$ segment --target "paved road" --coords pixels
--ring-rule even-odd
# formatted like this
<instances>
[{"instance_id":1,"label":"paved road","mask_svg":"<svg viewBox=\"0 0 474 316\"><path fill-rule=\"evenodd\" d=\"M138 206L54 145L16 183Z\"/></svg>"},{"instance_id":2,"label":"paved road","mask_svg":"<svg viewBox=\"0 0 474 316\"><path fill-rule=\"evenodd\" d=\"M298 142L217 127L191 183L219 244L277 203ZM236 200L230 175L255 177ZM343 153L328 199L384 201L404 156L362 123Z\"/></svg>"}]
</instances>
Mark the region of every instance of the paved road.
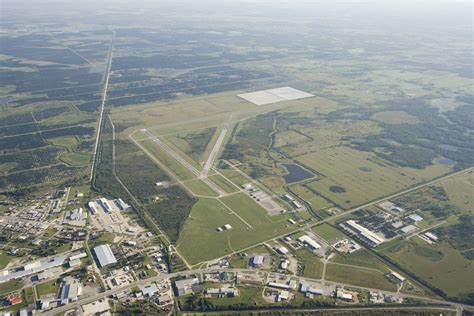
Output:
<instances>
[{"instance_id":1,"label":"paved road","mask_svg":"<svg viewBox=\"0 0 474 316\"><path fill-rule=\"evenodd\" d=\"M116 35L115 31L113 31L113 36L109 48L107 66L104 79L104 84L102 94L101 104L98 123L98 128L97 130L94 151L92 159L92 163L89 180L90 182L93 179L96 165L98 147L99 145L99 141L103 123L103 115L106 101L107 97L108 86L110 75L111 70L112 60L113 47Z\"/></svg>"},{"instance_id":2,"label":"paved road","mask_svg":"<svg viewBox=\"0 0 474 316\"><path fill-rule=\"evenodd\" d=\"M95 301L130 289L137 286L145 286L153 282L160 281L179 276L185 276L193 274L209 273L223 271L238 273L245 272L256 272L259 270L253 269L231 269L208 268L202 269L190 270L168 274L163 274L144 280L139 280L124 286L93 295L89 297L85 297L76 302L53 309L53 310L42 313L42 315L53 315L67 311ZM406 298L414 298L428 303L437 304L443 304L458 308L459 307L464 307L467 305L442 300L423 297L408 294L404 294L365 287L353 286L353 285L337 282L322 281L326 284L355 288L365 290L380 292L387 295L394 295ZM316 282L320 282L323 280L304 277L297 277L301 281ZM290 275L263 271L260 271L267 274L284 277L288 277Z\"/></svg>"}]
</instances>

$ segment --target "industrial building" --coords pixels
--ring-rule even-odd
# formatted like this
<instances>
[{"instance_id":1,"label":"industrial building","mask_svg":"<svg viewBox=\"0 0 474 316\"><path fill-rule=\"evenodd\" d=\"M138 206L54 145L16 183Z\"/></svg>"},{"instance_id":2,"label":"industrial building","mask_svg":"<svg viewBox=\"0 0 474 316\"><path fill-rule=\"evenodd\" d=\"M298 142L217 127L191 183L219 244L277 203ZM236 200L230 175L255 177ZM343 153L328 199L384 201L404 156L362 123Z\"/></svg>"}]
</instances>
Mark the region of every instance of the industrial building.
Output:
<instances>
[{"instance_id":1,"label":"industrial building","mask_svg":"<svg viewBox=\"0 0 474 316\"><path fill-rule=\"evenodd\" d=\"M225 296L229 297L233 297L238 296L238 290L234 288L231 288L225 287L223 288L210 288L206 290L206 294L209 295L214 295L218 297L225 297Z\"/></svg>"},{"instance_id":2,"label":"industrial building","mask_svg":"<svg viewBox=\"0 0 474 316\"><path fill-rule=\"evenodd\" d=\"M360 239L369 245L369 246L374 247L384 242L385 242L385 238L379 236L370 230L357 223L355 220L348 220L343 224L347 225L350 230Z\"/></svg>"},{"instance_id":3,"label":"industrial building","mask_svg":"<svg viewBox=\"0 0 474 316\"><path fill-rule=\"evenodd\" d=\"M95 247L94 249L93 249L98 261L99 261L99 266L104 267L108 265L116 263L117 261L111 249L110 245L106 244Z\"/></svg>"},{"instance_id":4,"label":"industrial building","mask_svg":"<svg viewBox=\"0 0 474 316\"><path fill-rule=\"evenodd\" d=\"M175 286L177 291L177 295L180 296L188 294L194 292L193 289L195 285L199 284L199 282L198 278L190 278L186 279L175 281Z\"/></svg>"},{"instance_id":5,"label":"industrial building","mask_svg":"<svg viewBox=\"0 0 474 316\"><path fill-rule=\"evenodd\" d=\"M255 255L252 259L252 266L257 267L261 267L263 265L265 258L263 255Z\"/></svg>"},{"instance_id":6,"label":"industrial building","mask_svg":"<svg viewBox=\"0 0 474 316\"><path fill-rule=\"evenodd\" d=\"M4 270L0 272L0 283L6 282L14 279L18 279L26 276L32 274L36 273L55 267L61 266L65 261L67 257L65 256L57 256L49 260L38 261L25 265L22 269L18 269L15 271L10 273L10 270Z\"/></svg>"},{"instance_id":7,"label":"industrial building","mask_svg":"<svg viewBox=\"0 0 474 316\"><path fill-rule=\"evenodd\" d=\"M299 236L298 241L299 241L304 244L305 244L311 248L311 249L316 250L321 248L321 245L319 244L313 239L307 235L304 235L300 237Z\"/></svg>"},{"instance_id":8,"label":"industrial building","mask_svg":"<svg viewBox=\"0 0 474 316\"><path fill-rule=\"evenodd\" d=\"M79 281L73 278L66 278L62 287L60 297L60 301L61 305L65 305L71 302L74 302L78 300L78 298L82 293L82 286Z\"/></svg>"}]
</instances>

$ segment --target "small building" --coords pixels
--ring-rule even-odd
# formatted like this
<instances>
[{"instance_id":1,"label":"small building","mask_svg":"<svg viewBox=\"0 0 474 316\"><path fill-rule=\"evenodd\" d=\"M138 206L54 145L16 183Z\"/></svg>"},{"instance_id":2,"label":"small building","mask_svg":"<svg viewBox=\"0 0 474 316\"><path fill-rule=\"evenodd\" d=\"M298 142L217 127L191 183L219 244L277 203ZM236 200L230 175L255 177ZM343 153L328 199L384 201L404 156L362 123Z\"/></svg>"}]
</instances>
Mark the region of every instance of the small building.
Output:
<instances>
[{"instance_id":1,"label":"small building","mask_svg":"<svg viewBox=\"0 0 474 316\"><path fill-rule=\"evenodd\" d=\"M288 253L289 251L286 247L282 246L278 248L277 247L277 251L282 254L284 255Z\"/></svg>"},{"instance_id":2,"label":"small building","mask_svg":"<svg viewBox=\"0 0 474 316\"><path fill-rule=\"evenodd\" d=\"M206 294L210 295L214 295L218 297L225 297L225 296L229 297L233 297L238 296L238 290L234 288L231 288L225 287L223 288L210 288L206 290Z\"/></svg>"},{"instance_id":3,"label":"small building","mask_svg":"<svg viewBox=\"0 0 474 316\"><path fill-rule=\"evenodd\" d=\"M130 240L126 240L125 239L124 244L128 246L134 247L138 244L136 243L138 242Z\"/></svg>"},{"instance_id":4,"label":"small building","mask_svg":"<svg viewBox=\"0 0 474 316\"><path fill-rule=\"evenodd\" d=\"M71 268L76 267L81 265L81 261L80 259L76 259L74 260L70 260L68 263L69 267Z\"/></svg>"},{"instance_id":5,"label":"small building","mask_svg":"<svg viewBox=\"0 0 474 316\"><path fill-rule=\"evenodd\" d=\"M9 305L15 305L19 304L23 302L22 297L23 296L19 293L12 293L5 296L4 299L7 303Z\"/></svg>"},{"instance_id":6,"label":"small building","mask_svg":"<svg viewBox=\"0 0 474 316\"><path fill-rule=\"evenodd\" d=\"M71 261L78 259L86 258L87 257L87 253L85 252L81 252L83 253L80 253L70 256L69 259Z\"/></svg>"},{"instance_id":7,"label":"small building","mask_svg":"<svg viewBox=\"0 0 474 316\"><path fill-rule=\"evenodd\" d=\"M336 298L347 301L352 301L353 299L353 295L349 293L347 293L341 290L337 290L336 293Z\"/></svg>"},{"instance_id":8,"label":"small building","mask_svg":"<svg viewBox=\"0 0 474 316\"><path fill-rule=\"evenodd\" d=\"M291 287L287 284L275 282L269 282L267 285L270 287L282 289L287 290Z\"/></svg>"},{"instance_id":9,"label":"small building","mask_svg":"<svg viewBox=\"0 0 474 316\"><path fill-rule=\"evenodd\" d=\"M302 206L298 201L294 200L295 201L291 201L292 205L297 209L303 208L302 207Z\"/></svg>"},{"instance_id":10,"label":"small building","mask_svg":"<svg viewBox=\"0 0 474 316\"><path fill-rule=\"evenodd\" d=\"M188 294L194 291L193 290L194 285L200 284L198 278L189 278L187 279L186 279L175 281L175 286L177 291L177 295L180 296Z\"/></svg>"},{"instance_id":11,"label":"small building","mask_svg":"<svg viewBox=\"0 0 474 316\"><path fill-rule=\"evenodd\" d=\"M409 234L415 232L418 228L416 226L412 225L408 225L404 227L400 230L404 235Z\"/></svg>"},{"instance_id":12,"label":"small building","mask_svg":"<svg viewBox=\"0 0 474 316\"><path fill-rule=\"evenodd\" d=\"M282 291L281 290L277 297L277 301L279 301L279 302L284 300L288 300L289 298L289 291L285 290Z\"/></svg>"},{"instance_id":13,"label":"small building","mask_svg":"<svg viewBox=\"0 0 474 316\"><path fill-rule=\"evenodd\" d=\"M294 220L290 218L289 220L288 218L288 222L293 225L296 224L295 220Z\"/></svg>"},{"instance_id":14,"label":"small building","mask_svg":"<svg viewBox=\"0 0 474 316\"><path fill-rule=\"evenodd\" d=\"M419 216L421 215L416 214L412 214L406 217L406 218L412 222L414 222L415 223L423 220L423 217Z\"/></svg>"},{"instance_id":15,"label":"small building","mask_svg":"<svg viewBox=\"0 0 474 316\"><path fill-rule=\"evenodd\" d=\"M225 224L223 227L227 230L231 229L233 227L229 224Z\"/></svg>"},{"instance_id":16,"label":"small building","mask_svg":"<svg viewBox=\"0 0 474 316\"><path fill-rule=\"evenodd\" d=\"M141 288L141 291L143 295L143 297L151 297L156 294L158 293L158 289L155 283L153 283L149 285Z\"/></svg>"},{"instance_id":17,"label":"small building","mask_svg":"<svg viewBox=\"0 0 474 316\"><path fill-rule=\"evenodd\" d=\"M315 284L309 283L310 282L306 282L302 281L300 287L300 291L303 293L309 293L315 295L321 295L323 294L323 290L319 288L316 287Z\"/></svg>"},{"instance_id":18,"label":"small building","mask_svg":"<svg viewBox=\"0 0 474 316\"><path fill-rule=\"evenodd\" d=\"M93 249L95 253L101 267L104 267L111 264L117 263L117 261L113 253L109 244L105 244L96 247Z\"/></svg>"},{"instance_id":19,"label":"small building","mask_svg":"<svg viewBox=\"0 0 474 316\"><path fill-rule=\"evenodd\" d=\"M436 242L438 241L438 237L434 234L430 232L426 232L424 235L431 240L431 241Z\"/></svg>"},{"instance_id":20,"label":"small building","mask_svg":"<svg viewBox=\"0 0 474 316\"><path fill-rule=\"evenodd\" d=\"M92 201L88 202L88 207L92 215L96 214L98 212L96 203Z\"/></svg>"},{"instance_id":21,"label":"small building","mask_svg":"<svg viewBox=\"0 0 474 316\"><path fill-rule=\"evenodd\" d=\"M391 271L390 275L395 279L399 281L400 282L404 282L406 280L403 276L396 272L392 271Z\"/></svg>"}]
</instances>

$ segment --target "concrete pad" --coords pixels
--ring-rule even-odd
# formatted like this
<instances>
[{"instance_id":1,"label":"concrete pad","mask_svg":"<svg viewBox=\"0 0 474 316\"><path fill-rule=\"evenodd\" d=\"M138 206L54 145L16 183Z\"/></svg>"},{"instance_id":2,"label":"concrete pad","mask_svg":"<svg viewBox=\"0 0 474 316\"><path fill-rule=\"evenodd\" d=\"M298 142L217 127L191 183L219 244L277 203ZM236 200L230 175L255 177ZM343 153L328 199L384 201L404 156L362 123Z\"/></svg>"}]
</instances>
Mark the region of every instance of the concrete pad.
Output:
<instances>
[{"instance_id":1,"label":"concrete pad","mask_svg":"<svg viewBox=\"0 0 474 316\"><path fill-rule=\"evenodd\" d=\"M280 87L282 88L278 88L267 90L265 91L269 93L270 93L286 100L295 100L305 98L312 97L315 95L306 92L289 87Z\"/></svg>"},{"instance_id":2,"label":"concrete pad","mask_svg":"<svg viewBox=\"0 0 474 316\"><path fill-rule=\"evenodd\" d=\"M264 90L259 91L236 95L254 104L259 105L264 105L278 102L285 101L286 100L273 94L269 93Z\"/></svg>"},{"instance_id":3,"label":"concrete pad","mask_svg":"<svg viewBox=\"0 0 474 316\"><path fill-rule=\"evenodd\" d=\"M256 105L263 105L275 103L285 101L302 99L304 98L313 97L314 95L306 92L289 87L274 88L276 89L263 90L242 94L238 94L237 96L246 100Z\"/></svg>"}]
</instances>

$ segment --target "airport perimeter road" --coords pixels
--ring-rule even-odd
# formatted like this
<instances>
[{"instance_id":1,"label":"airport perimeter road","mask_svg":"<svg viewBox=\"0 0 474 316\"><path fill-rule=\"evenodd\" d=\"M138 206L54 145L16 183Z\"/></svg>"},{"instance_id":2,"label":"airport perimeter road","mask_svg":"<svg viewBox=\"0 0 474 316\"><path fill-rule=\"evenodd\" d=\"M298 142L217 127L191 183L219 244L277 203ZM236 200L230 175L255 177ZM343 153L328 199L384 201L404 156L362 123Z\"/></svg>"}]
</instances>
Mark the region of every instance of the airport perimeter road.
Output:
<instances>
[{"instance_id":1,"label":"airport perimeter road","mask_svg":"<svg viewBox=\"0 0 474 316\"><path fill-rule=\"evenodd\" d=\"M67 305L58 307L46 312L42 313L42 315L54 315L68 311L86 304L88 304L103 298L109 297L137 286L145 286L151 283L179 276L186 276L194 274L210 273L224 271L237 273L248 272L263 272L268 276L269 274L282 277L288 277L288 275L265 271L260 271L257 269L238 269L216 268L208 268L204 269L189 270L168 274L163 274L144 280L138 280L127 285L102 292L89 297L85 297ZM413 295L387 291L372 288L362 287L336 282L323 281L325 284L339 286L349 287L362 290L376 291L388 295L392 295L405 298L413 298L423 301L427 303L448 305L454 307L464 307L465 305L453 302ZM316 282L320 282L323 280L297 276L293 276L300 281ZM382 309L385 307L379 307Z\"/></svg>"},{"instance_id":2,"label":"airport perimeter road","mask_svg":"<svg viewBox=\"0 0 474 316\"><path fill-rule=\"evenodd\" d=\"M229 128L233 115L231 113L231 115L221 131L221 132L205 164L202 172L202 176L206 177L209 171L210 171L214 164L215 160L224 140Z\"/></svg>"},{"instance_id":3,"label":"airport perimeter road","mask_svg":"<svg viewBox=\"0 0 474 316\"><path fill-rule=\"evenodd\" d=\"M100 108L98 124L95 143L93 155L92 159L92 163L89 181L93 181L96 166L97 154L99 144L100 136L102 130L103 120L103 115L107 96L108 86L110 76L112 61L112 56L114 43L116 36L116 32L112 30L113 34L109 49L107 65L104 78L104 84L102 92L101 106Z\"/></svg>"},{"instance_id":4,"label":"airport perimeter road","mask_svg":"<svg viewBox=\"0 0 474 316\"><path fill-rule=\"evenodd\" d=\"M225 194L225 191L223 190L213 182L204 175L197 169L187 161L183 158L171 148L146 129L142 131L144 131L149 137L152 140L157 144L165 151L180 163L197 177L203 181L206 184L213 190L221 196Z\"/></svg>"}]
</instances>

